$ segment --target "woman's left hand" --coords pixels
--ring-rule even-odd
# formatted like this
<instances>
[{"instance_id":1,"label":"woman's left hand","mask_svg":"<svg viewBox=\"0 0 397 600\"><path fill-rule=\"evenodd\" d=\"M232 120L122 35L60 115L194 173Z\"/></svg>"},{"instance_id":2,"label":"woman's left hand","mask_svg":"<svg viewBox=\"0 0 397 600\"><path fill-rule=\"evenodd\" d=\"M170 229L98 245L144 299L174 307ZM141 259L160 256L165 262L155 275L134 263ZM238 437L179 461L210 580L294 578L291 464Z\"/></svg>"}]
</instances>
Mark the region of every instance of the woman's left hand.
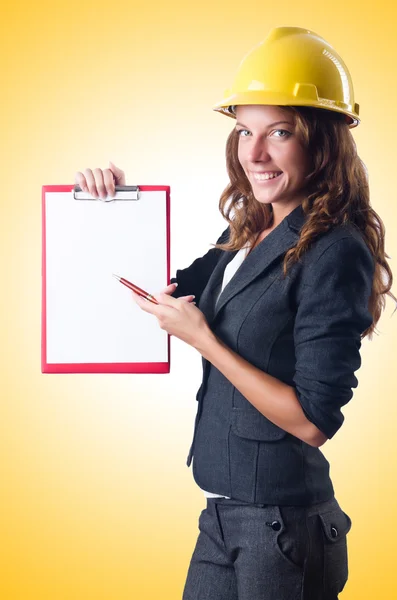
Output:
<instances>
[{"instance_id":1,"label":"woman's left hand","mask_svg":"<svg viewBox=\"0 0 397 600\"><path fill-rule=\"evenodd\" d=\"M138 294L131 292L134 300L138 305L143 310L154 315L158 320L160 328L177 337L191 346L196 347L200 345L204 339L212 334L206 319L202 312L193 304L181 298L175 298L167 294L161 293L152 295L160 303L157 305L139 296Z\"/></svg>"}]
</instances>

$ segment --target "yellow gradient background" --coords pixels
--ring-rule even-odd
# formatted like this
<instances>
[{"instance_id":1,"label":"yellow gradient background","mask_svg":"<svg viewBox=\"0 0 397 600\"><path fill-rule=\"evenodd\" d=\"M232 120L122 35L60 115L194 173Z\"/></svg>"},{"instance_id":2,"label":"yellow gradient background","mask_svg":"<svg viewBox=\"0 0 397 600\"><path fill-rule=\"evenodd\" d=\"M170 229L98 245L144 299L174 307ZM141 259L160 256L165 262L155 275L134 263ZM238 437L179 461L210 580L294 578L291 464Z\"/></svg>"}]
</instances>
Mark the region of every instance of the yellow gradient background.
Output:
<instances>
[{"instance_id":1,"label":"yellow gradient background","mask_svg":"<svg viewBox=\"0 0 397 600\"><path fill-rule=\"evenodd\" d=\"M197 521L206 501L185 463L191 440L201 371L201 355L175 337L171 341L172 370L169 375L42 375L40 368L41 320L41 185L74 183L74 172L96 167L107 168L109 159L126 171L127 183L171 185L171 273L206 252L226 226L218 211L218 198L227 181L224 159L225 141L234 121L210 110L230 84L240 59L276 25L307 26L327 39L343 57L351 72L363 122L353 133L370 176L372 204L385 223L390 267L397 272L396 125L395 105L396 10L388 0L376 3L350 2L236 2L232 0L214 2L60 1L15 2L3 6L1 30L1 256L0 551L0 599L7 600L175 600L181 598L185 577L198 532ZM381 335L363 341L359 386L344 411L346 419L341 431L321 449L331 464L331 474L339 502L354 524L348 536L350 578L341 597L345 600L393 599L397 594L394 559L396 526L396 397L397 313L392 317L393 303L389 297L378 327Z\"/></svg>"}]
</instances>

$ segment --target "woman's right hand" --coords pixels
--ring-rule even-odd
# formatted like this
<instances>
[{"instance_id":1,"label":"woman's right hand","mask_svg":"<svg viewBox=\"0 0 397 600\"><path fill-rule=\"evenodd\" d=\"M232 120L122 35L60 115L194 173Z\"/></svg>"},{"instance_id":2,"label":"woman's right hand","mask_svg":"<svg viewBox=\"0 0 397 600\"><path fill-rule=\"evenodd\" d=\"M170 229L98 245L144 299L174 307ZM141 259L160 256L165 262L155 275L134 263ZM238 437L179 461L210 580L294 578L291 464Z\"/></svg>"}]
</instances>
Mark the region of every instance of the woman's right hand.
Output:
<instances>
[{"instance_id":1,"label":"woman's right hand","mask_svg":"<svg viewBox=\"0 0 397 600\"><path fill-rule=\"evenodd\" d=\"M76 172L75 177L75 183L85 192L89 193L94 197L104 199L109 196L114 198L115 194L115 185L119 186L126 185L125 176L124 172L109 161L110 168L102 170L99 168L92 169L87 168L84 172Z\"/></svg>"}]
</instances>

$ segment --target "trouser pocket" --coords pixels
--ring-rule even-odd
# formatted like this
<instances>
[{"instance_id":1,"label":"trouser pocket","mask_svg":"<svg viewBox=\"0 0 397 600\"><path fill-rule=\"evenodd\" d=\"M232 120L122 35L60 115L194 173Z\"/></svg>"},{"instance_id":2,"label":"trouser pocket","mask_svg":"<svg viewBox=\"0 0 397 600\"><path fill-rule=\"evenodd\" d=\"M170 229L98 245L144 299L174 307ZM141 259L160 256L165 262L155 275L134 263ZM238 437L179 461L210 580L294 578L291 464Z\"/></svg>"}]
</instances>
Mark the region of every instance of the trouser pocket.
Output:
<instances>
[{"instance_id":1,"label":"trouser pocket","mask_svg":"<svg viewBox=\"0 0 397 600\"><path fill-rule=\"evenodd\" d=\"M318 513L321 527L324 553L323 568L323 576L325 597L335 598L343 590L348 578L348 563L347 540L347 534L351 528L351 518L340 508L336 508L332 510L322 513Z\"/></svg>"},{"instance_id":2,"label":"trouser pocket","mask_svg":"<svg viewBox=\"0 0 397 600\"><path fill-rule=\"evenodd\" d=\"M276 542L278 550L286 560L303 572L305 562L307 558L309 549L309 543L308 532L306 524L306 511L305 507L279 506L281 527L276 537Z\"/></svg>"}]
</instances>

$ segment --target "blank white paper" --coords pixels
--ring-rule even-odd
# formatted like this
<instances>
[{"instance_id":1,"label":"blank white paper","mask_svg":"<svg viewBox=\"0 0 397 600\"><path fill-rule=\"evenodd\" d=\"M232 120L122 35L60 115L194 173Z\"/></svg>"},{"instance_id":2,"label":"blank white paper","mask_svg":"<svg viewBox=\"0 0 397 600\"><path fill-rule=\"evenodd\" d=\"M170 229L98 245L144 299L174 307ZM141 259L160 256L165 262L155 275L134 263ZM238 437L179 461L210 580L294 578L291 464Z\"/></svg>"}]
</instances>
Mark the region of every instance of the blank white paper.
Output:
<instances>
[{"instance_id":1,"label":"blank white paper","mask_svg":"<svg viewBox=\"0 0 397 600\"><path fill-rule=\"evenodd\" d=\"M75 200L72 192L46 193L46 305L47 363L97 363L164 362L168 361L168 334L160 328L156 317L143 311L133 300L132 292L113 277L113 273L126 279L155 295L167 285L166 204L166 191L140 192L140 199L104 202L99 200Z\"/></svg>"}]
</instances>

